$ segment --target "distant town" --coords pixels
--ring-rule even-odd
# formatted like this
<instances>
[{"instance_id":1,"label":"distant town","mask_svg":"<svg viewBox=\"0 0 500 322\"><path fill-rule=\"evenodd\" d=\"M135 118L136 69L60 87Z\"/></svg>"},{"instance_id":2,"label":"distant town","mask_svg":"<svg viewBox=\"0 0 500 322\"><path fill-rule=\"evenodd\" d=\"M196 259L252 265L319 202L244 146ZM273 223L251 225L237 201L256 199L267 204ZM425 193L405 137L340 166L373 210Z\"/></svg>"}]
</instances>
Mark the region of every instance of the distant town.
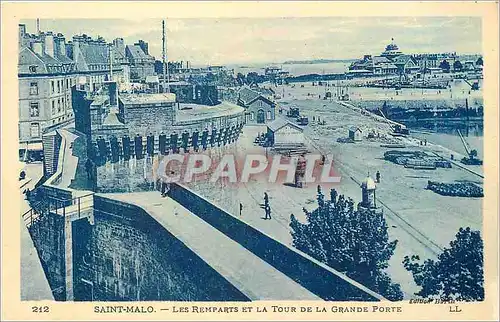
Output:
<instances>
[{"instance_id":1,"label":"distant town","mask_svg":"<svg viewBox=\"0 0 500 322\"><path fill-rule=\"evenodd\" d=\"M158 91L163 83L162 75L163 67L162 61L150 55L147 41L139 40L133 44L125 44L122 38L116 38L110 42L101 37L93 38L85 34L73 36L66 42L68 36L54 31L37 30L33 33L28 32L25 25L19 25L19 55L18 72L20 89L19 106L20 110L19 131L19 139L21 143L32 143L41 142L42 134L49 130L62 126L74 120L71 96L71 87L86 86L95 91L99 89L105 81L111 80L111 73L118 82L120 92ZM394 79L373 80L368 86L443 88L447 86L448 81L439 76L445 73L452 73L457 77L465 79L471 78L482 79L483 60L481 54L461 56L453 53L404 54L393 41L378 55L367 54L357 60L340 60L324 59L305 61L285 61L283 65L296 64L320 64L338 62L352 62L344 72L332 74L306 74L294 75L278 66L270 66L250 72L245 75L222 66L193 67L189 61L168 61L170 91L180 96L182 90L193 84L204 87L215 94L215 85L221 97L225 87L229 90L238 86L247 85L257 87L261 83L281 84L302 81L318 81L350 79L363 77L398 76ZM215 96L207 96L199 102L209 100L216 101ZM41 145L28 145L28 150L32 150ZM25 150L25 146L21 145L20 149Z\"/></svg>"}]
</instances>

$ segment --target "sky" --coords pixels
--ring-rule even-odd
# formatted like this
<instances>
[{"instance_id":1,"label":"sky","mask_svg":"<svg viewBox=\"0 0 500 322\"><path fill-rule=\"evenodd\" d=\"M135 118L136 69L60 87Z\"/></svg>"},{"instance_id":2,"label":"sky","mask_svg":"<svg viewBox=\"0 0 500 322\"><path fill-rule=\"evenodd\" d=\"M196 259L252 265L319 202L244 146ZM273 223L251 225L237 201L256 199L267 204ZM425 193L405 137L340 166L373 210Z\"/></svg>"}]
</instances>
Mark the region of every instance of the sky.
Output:
<instances>
[{"instance_id":1,"label":"sky","mask_svg":"<svg viewBox=\"0 0 500 322\"><path fill-rule=\"evenodd\" d=\"M169 60L187 60L197 65L280 63L289 60L334 59L351 59L358 58L365 54L379 54L392 39L404 53L451 52L466 54L481 53L481 19L476 17L327 17L323 18L238 18L167 19L167 44ZM150 54L161 60L162 47L161 32L161 19L134 20L100 19L62 19L52 20L42 19L40 23L40 30L64 33L67 42L74 34L86 34L93 37L100 35L109 42L118 37L124 38L126 44L132 44L141 38L149 43ZM36 20L21 20L26 24L28 33L36 33Z\"/></svg>"}]
</instances>

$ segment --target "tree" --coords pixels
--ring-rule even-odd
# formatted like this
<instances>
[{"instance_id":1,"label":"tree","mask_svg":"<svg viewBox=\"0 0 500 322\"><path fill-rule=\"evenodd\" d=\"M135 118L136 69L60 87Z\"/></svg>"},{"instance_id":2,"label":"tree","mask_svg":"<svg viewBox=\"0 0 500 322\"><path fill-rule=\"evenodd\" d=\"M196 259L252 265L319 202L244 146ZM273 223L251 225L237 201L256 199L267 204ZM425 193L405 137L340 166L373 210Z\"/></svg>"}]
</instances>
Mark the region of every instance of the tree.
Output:
<instances>
[{"instance_id":1,"label":"tree","mask_svg":"<svg viewBox=\"0 0 500 322\"><path fill-rule=\"evenodd\" d=\"M439 68L440 68L444 70L445 72L449 72L450 70L450 65L448 61L446 60L444 60L440 63Z\"/></svg>"},{"instance_id":2,"label":"tree","mask_svg":"<svg viewBox=\"0 0 500 322\"><path fill-rule=\"evenodd\" d=\"M245 83L245 76L241 73L239 72L236 77L236 80L239 86L243 86Z\"/></svg>"},{"instance_id":3,"label":"tree","mask_svg":"<svg viewBox=\"0 0 500 322\"><path fill-rule=\"evenodd\" d=\"M388 261L393 254L397 241L389 242L386 222L382 214L367 210L355 210L353 199L345 199L343 195L338 196L335 189L330 190L330 200L326 200L318 185L318 208L311 212L305 211L307 223L300 223L292 214L290 223L293 246L330 266L369 288L391 300L401 300L403 295L399 284L392 283L391 279L384 271L388 266Z\"/></svg>"},{"instance_id":4,"label":"tree","mask_svg":"<svg viewBox=\"0 0 500 322\"><path fill-rule=\"evenodd\" d=\"M249 72L246 77L246 81L248 85L256 84L264 82L264 77L255 72Z\"/></svg>"},{"instance_id":5,"label":"tree","mask_svg":"<svg viewBox=\"0 0 500 322\"><path fill-rule=\"evenodd\" d=\"M479 57L476 62L476 65L481 66L483 66L483 58L481 57Z\"/></svg>"},{"instance_id":6,"label":"tree","mask_svg":"<svg viewBox=\"0 0 500 322\"><path fill-rule=\"evenodd\" d=\"M456 71L460 71L464 68L463 67L462 63L458 60L456 60L453 64L453 69Z\"/></svg>"},{"instance_id":7,"label":"tree","mask_svg":"<svg viewBox=\"0 0 500 322\"><path fill-rule=\"evenodd\" d=\"M474 301L480 301L484 300L483 255L483 243L479 231L473 231L468 227L466 228L461 228L456 235L456 239L450 243L450 248L445 248L443 252L439 255L436 261L429 259L422 264L419 263L420 258L416 254L410 257L405 256L403 263L405 268L412 273L416 284L423 288L416 295L423 297L439 298L445 300Z\"/></svg>"}]
</instances>

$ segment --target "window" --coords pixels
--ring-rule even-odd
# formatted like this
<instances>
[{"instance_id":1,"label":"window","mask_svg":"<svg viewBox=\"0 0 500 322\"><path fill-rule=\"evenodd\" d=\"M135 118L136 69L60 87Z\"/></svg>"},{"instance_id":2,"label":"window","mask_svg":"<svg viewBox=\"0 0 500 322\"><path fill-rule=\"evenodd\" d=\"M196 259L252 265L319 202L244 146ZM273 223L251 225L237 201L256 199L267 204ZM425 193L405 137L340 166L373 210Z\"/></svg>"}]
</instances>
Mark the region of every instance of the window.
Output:
<instances>
[{"instance_id":1,"label":"window","mask_svg":"<svg viewBox=\"0 0 500 322\"><path fill-rule=\"evenodd\" d=\"M54 93L55 91L55 85L54 81L51 81L51 93Z\"/></svg>"},{"instance_id":2,"label":"window","mask_svg":"<svg viewBox=\"0 0 500 322\"><path fill-rule=\"evenodd\" d=\"M30 133L31 137L39 137L40 135L40 128L39 123L31 123L30 129Z\"/></svg>"},{"instance_id":3,"label":"window","mask_svg":"<svg viewBox=\"0 0 500 322\"><path fill-rule=\"evenodd\" d=\"M38 83L36 82L31 82L30 85L30 95L38 95Z\"/></svg>"},{"instance_id":4,"label":"window","mask_svg":"<svg viewBox=\"0 0 500 322\"><path fill-rule=\"evenodd\" d=\"M58 113L62 112L61 111L61 102L59 98L57 101Z\"/></svg>"},{"instance_id":5,"label":"window","mask_svg":"<svg viewBox=\"0 0 500 322\"><path fill-rule=\"evenodd\" d=\"M51 104L52 105L51 108L52 115L55 114L56 114L55 105L55 101L52 101Z\"/></svg>"},{"instance_id":6,"label":"window","mask_svg":"<svg viewBox=\"0 0 500 322\"><path fill-rule=\"evenodd\" d=\"M30 117L39 117L39 103L37 102L31 102L30 105Z\"/></svg>"},{"instance_id":7,"label":"window","mask_svg":"<svg viewBox=\"0 0 500 322\"><path fill-rule=\"evenodd\" d=\"M69 79L66 79L66 89L69 89Z\"/></svg>"},{"instance_id":8,"label":"window","mask_svg":"<svg viewBox=\"0 0 500 322\"><path fill-rule=\"evenodd\" d=\"M58 79L57 84L57 85L58 93L62 92L61 91L61 83Z\"/></svg>"},{"instance_id":9,"label":"window","mask_svg":"<svg viewBox=\"0 0 500 322\"><path fill-rule=\"evenodd\" d=\"M251 112L250 116L250 120L252 120L253 122L254 118L254 112Z\"/></svg>"},{"instance_id":10,"label":"window","mask_svg":"<svg viewBox=\"0 0 500 322\"><path fill-rule=\"evenodd\" d=\"M267 119L270 120L272 119L272 115L271 111L267 111Z\"/></svg>"}]
</instances>

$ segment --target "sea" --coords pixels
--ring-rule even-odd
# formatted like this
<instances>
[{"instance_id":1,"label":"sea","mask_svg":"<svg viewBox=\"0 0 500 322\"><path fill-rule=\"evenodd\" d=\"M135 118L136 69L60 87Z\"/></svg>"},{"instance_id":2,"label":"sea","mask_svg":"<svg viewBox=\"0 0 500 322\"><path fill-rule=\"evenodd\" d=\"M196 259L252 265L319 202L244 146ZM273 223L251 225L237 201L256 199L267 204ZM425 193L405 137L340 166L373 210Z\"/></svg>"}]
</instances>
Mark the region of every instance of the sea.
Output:
<instances>
[{"instance_id":1,"label":"sea","mask_svg":"<svg viewBox=\"0 0 500 322\"><path fill-rule=\"evenodd\" d=\"M484 124L482 120L466 121L456 122L458 121L437 120L431 122L427 121L423 122L405 123L410 130L411 135L423 140L425 139L429 142L443 146L462 155L466 155L465 148L458 132L460 132L469 148L478 152L478 158L483 159L484 157Z\"/></svg>"},{"instance_id":2,"label":"sea","mask_svg":"<svg viewBox=\"0 0 500 322\"><path fill-rule=\"evenodd\" d=\"M241 65L228 65L227 67L230 69L234 69L235 74L239 73L246 74L250 72L256 72L262 74L264 73L265 68L271 66L276 67L280 67L284 71L289 72L291 75L296 76L311 74L335 74L347 72L350 62L342 61L336 61L338 62L318 63L292 63L288 64L282 63L269 63L263 64Z\"/></svg>"}]
</instances>

